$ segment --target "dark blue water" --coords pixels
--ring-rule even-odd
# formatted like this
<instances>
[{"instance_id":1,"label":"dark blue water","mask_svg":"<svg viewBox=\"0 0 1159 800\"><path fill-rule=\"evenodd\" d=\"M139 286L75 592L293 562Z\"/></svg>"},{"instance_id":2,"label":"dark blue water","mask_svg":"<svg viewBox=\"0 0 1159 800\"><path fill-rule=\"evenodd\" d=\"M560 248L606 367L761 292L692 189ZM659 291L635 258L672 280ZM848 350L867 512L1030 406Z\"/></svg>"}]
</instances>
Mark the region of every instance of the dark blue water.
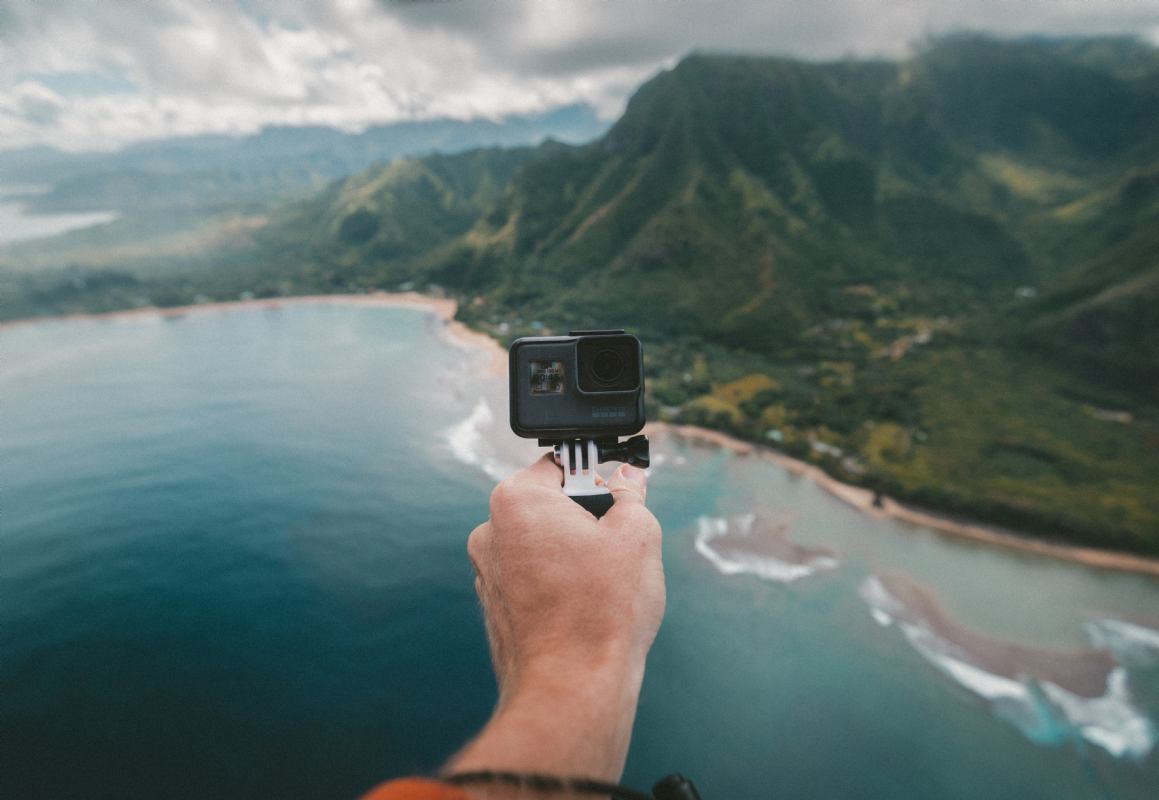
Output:
<instances>
[{"instance_id":1,"label":"dark blue water","mask_svg":"<svg viewBox=\"0 0 1159 800\"><path fill-rule=\"evenodd\" d=\"M431 768L484 720L493 700L487 653L462 547L485 506L487 479L436 455L438 431L456 415L451 381L459 354L432 337L420 312L376 313L309 307L293 309L39 326L4 334L0 657L0 796L349 797L392 773Z\"/></svg>"},{"instance_id":2,"label":"dark blue water","mask_svg":"<svg viewBox=\"0 0 1159 800\"><path fill-rule=\"evenodd\" d=\"M484 723L496 695L464 548L466 535L484 516L492 477L515 464L494 438L503 421L499 379L486 373L486 358L448 342L435 318L416 310L303 306L36 324L4 330L0 342L0 797L350 797L389 776L434 769ZM1159 614L1159 582L964 543L895 522L871 519L773 464L659 436L650 500L665 526L670 610L651 658L626 779L642 786L677 768L697 778L705 798L824 797L1150 797L1159 785L1153 721L1159 717L1159 658L1150 661L1146 626L1132 628L1132 646L1115 645L1129 697L1106 697L1067 714L992 677L962 675L948 653L921 652L898 629L877 624L864 597L869 576L897 569L935 589L957 618L997 638L1040 647L1091 647L1092 621L1150 619ZM839 563L787 582L770 561L712 563L696 545L714 521L769 509L785 518L795 541L834 549Z\"/></svg>"}]
</instances>

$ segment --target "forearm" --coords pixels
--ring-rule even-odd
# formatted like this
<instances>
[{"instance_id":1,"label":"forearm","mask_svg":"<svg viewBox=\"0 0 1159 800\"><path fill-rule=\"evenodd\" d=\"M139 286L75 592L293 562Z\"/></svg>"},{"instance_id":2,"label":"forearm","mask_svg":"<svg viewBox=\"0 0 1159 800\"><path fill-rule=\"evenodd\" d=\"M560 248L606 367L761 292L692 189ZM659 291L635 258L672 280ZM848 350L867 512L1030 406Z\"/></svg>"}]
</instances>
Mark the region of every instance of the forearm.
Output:
<instances>
[{"instance_id":1,"label":"forearm","mask_svg":"<svg viewBox=\"0 0 1159 800\"><path fill-rule=\"evenodd\" d=\"M585 777L616 782L621 777L628 748L644 669L643 656L609 657L591 667L578 668L574 663L554 662L542 663L531 669L502 698L492 718L475 740L466 746L448 765L447 771L499 770Z\"/></svg>"},{"instance_id":2,"label":"forearm","mask_svg":"<svg viewBox=\"0 0 1159 800\"><path fill-rule=\"evenodd\" d=\"M548 457L501 483L491 495L491 520L477 527L468 538L468 552L477 573L476 588L482 604L500 693L497 709L481 733L447 764L445 772L515 772L618 782L625 766L646 658L663 615L665 598L660 525L645 506L645 472L624 465L607 482L616 504L598 521L561 492L562 470ZM473 797L506 798L523 790L489 786L469 789Z\"/></svg>"}]
</instances>

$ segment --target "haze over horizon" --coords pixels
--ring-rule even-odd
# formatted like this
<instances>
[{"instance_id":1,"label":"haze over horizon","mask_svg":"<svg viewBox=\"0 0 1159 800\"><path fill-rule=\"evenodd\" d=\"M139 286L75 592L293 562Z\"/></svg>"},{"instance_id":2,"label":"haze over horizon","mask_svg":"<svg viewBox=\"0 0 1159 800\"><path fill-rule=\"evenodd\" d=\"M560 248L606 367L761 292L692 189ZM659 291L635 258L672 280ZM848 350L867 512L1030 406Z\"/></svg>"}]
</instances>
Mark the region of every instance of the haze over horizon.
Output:
<instances>
[{"instance_id":1,"label":"haze over horizon","mask_svg":"<svg viewBox=\"0 0 1159 800\"><path fill-rule=\"evenodd\" d=\"M355 132L376 124L439 118L466 119L540 113L576 103L592 106L605 120L617 117L630 93L644 80L694 50L823 59L842 57L902 56L927 37L967 30L999 35L1132 35L1159 44L1159 6L1141 0L998 3L987 0L864 3L842 0L821 4L790 0L771 6L753 0L724 4L710 0L635 0L625 2L543 0L439 1L344 0L330 4L260 0L192 4L169 0L146 4L110 3L98 6L65 0L48 12L32 0L0 1L0 151L43 144L76 151L115 149L134 141L209 133L246 134L273 125L324 125Z\"/></svg>"}]
</instances>

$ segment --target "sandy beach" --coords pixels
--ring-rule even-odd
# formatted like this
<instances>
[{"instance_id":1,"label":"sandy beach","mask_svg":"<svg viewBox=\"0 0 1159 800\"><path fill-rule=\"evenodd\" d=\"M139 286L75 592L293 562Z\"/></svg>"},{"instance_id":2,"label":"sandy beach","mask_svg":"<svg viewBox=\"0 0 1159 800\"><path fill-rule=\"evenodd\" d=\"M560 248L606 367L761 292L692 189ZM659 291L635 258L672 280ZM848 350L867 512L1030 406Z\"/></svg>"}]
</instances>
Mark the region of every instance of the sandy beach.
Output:
<instances>
[{"instance_id":1,"label":"sandy beach","mask_svg":"<svg viewBox=\"0 0 1159 800\"><path fill-rule=\"evenodd\" d=\"M903 504L886 497L875 507L873 491L838 481L817 466L786 455L770 448L741 440L724 433L696 426L650 422L644 432L664 432L774 462L793 473L805 476L836 497L863 512L875 517L888 516L947 535L951 535L990 545L1010 548L1037 555L1077 562L1091 567L1144 574L1159 577L1159 559L1087 547L1067 545L1031 538L1006 529L957 519ZM0 323L0 330L50 321L90 320L152 315L171 317L248 308L271 308L308 304L393 307L420 307L428 309L443 321L448 339L459 345L487 350L490 355L487 371L500 377L507 373L507 354L503 347L490 336L455 320L457 305L454 299L433 297L415 292L395 293L378 292L364 295L317 295L232 301L166 308L151 307L109 312L23 319Z\"/></svg>"},{"instance_id":2,"label":"sandy beach","mask_svg":"<svg viewBox=\"0 0 1159 800\"><path fill-rule=\"evenodd\" d=\"M379 292L371 294L310 295L215 302L181 306L165 307L150 306L114 311L24 318L0 323L0 330L51 322L111 319L144 316L177 317L198 313L207 313L252 308L275 308L292 305L317 304L382 306L421 306L429 308L444 319L452 320L457 306L454 300L423 295L416 292L392 293ZM477 333L459 325L472 334Z\"/></svg>"},{"instance_id":3,"label":"sandy beach","mask_svg":"<svg viewBox=\"0 0 1159 800\"><path fill-rule=\"evenodd\" d=\"M889 614L901 617L907 623L920 625L948 645L955 656L988 673L1016 682L1029 675L1040 681L1047 681L1081 697L1091 699L1100 697L1107 691L1108 679L1116 663L1111 653L1101 649L1053 650L1031 647L989 636L954 619L933 589L900 572L892 572L875 576L880 585L898 605L890 605Z\"/></svg>"},{"instance_id":4,"label":"sandy beach","mask_svg":"<svg viewBox=\"0 0 1159 800\"><path fill-rule=\"evenodd\" d=\"M906 505L884 496L880 507L874 505L874 493L870 490L844 483L827 474L819 467L765 447L741 440L724 433L695 426L650 422L648 430L665 430L676 435L773 461L791 472L807 477L838 498L865 513L875 517L892 517L948 535L952 535L991 545L1011 548L1038 555L1078 562L1091 567L1140 573L1159 577L1159 560L1107 550L1059 544L1027 537L1016 532L992 526L964 521Z\"/></svg>"}]
</instances>

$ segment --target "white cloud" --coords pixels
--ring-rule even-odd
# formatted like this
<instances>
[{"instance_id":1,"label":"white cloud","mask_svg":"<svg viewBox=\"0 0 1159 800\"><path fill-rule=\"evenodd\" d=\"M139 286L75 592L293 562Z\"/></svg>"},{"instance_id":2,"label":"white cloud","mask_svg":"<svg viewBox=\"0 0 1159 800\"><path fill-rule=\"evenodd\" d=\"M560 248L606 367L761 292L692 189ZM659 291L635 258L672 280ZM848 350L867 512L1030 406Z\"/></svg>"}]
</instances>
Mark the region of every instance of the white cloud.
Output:
<instances>
[{"instance_id":1,"label":"white cloud","mask_svg":"<svg viewBox=\"0 0 1159 800\"><path fill-rule=\"evenodd\" d=\"M242 3L201 0L153 0L149 2L0 0L0 148L48 143L72 149L108 148L133 140L203 132L250 132L268 124L327 124L350 129L403 119L523 114L575 102L590 103L608 118L619 112L628 93L650 75L693 49L787 54L813 58L859 55L901 55L911 42L928 34L967 28L1002 33L1136 33L1156 39L1159 13L1153 0L896 0L783 0L487 0L408 2L385 0L252 0ZM102 75L116 90L60 93L46 75Z\"/></svg>"}]
</instances>

